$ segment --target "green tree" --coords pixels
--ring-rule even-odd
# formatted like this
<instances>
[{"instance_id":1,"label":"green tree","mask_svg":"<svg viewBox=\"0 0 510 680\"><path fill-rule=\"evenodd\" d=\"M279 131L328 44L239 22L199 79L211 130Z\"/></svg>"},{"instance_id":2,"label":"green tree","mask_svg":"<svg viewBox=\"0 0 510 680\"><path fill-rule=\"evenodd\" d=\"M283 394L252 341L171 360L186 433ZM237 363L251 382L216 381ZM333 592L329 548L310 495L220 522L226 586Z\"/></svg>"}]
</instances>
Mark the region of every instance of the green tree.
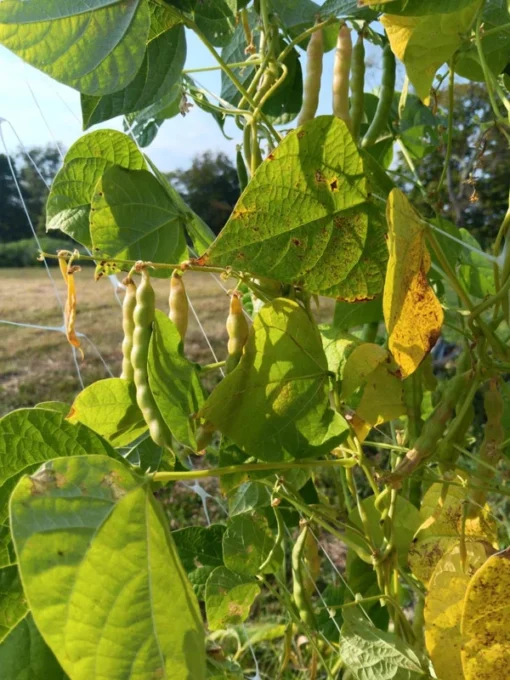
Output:
<instances>
[{"instance_id":1,"label":"green tree","mask_svg":"<svg viewBox=\"0 0 510 680\"><path fill-rule=\"evenodd\" d=\"M477 82L456 85L453 114L455 123L452 140L452 154L444 184L438 193L438 185L445 162L446 144L447 95L443 92L439 99L438 117L442 120L444 133L442 141L434 150L431 146L423 157L413 159L419 177L427 194L426 200L421 189L413 182L402 179L402 175L409 177L409 168L404 158L400 156L396 170L400 178L399 182L407 191L413 204L424 214L432 216L430 204L437 206L440 213L460 227L466 228L486 247L494 238L508 207L508 169L510 165L510 151L503 135L495 124L485 85Z\"/></svg>"},{"instance_id":2,"label":"green tree","mask_svg":"<svg viewBox=\"0 0 510 680\"><path fill-rule=\"evenodd\" d=\"M240 194L240 188L236 169L226 154L220 152L215 154L211 151L206 151L194 157L190 168L186 170L179 169L167 174L167 176L191 208L210 226L217 235L228 219Z\"/></svg>"}]
</instances>

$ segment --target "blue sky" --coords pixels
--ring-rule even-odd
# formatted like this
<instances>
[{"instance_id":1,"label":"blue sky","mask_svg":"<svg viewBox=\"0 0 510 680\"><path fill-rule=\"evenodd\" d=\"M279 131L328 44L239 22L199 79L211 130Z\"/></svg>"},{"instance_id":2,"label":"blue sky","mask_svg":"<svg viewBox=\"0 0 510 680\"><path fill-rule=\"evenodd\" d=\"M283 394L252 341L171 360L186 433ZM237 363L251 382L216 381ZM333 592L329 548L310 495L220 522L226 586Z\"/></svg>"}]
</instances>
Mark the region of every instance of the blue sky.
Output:
<instances>
[{"instance_id":1,"label":"blue sky","mask_svg":"<svg viewBox=\"0 0 510 680\"><path fill-rule=\"evenodd\" d=\"M67 148L82 134L79 93L57 82L25 63L5 48L0 45L0 117L10 122L26 147L49 144L56 140ZM223 137L211 116L194 107L185 118L178 116L166 122L147 152L162 171L188 167L192 157L203 150L224 151L233 158L235 152L235 145L241 141L238 128L231 122L226 127L226 131L233 139L229 141ZM188 32L187 69L213 65L212 57L196 37ZM331 114L331 78L333 55L333 50L325 55L319 113ZM194 75L201 85L214 92L220 92L220 71ZM15 151L18 145L16 138L8 126L4 125L4 136L10 152ZM376 61L373 65L366 89L373 87L379 80L378 74L379 66ZM100 126L121 129L120 118ZM304 67L305 54L299 49Z\"/></svg>"}]
</instances>

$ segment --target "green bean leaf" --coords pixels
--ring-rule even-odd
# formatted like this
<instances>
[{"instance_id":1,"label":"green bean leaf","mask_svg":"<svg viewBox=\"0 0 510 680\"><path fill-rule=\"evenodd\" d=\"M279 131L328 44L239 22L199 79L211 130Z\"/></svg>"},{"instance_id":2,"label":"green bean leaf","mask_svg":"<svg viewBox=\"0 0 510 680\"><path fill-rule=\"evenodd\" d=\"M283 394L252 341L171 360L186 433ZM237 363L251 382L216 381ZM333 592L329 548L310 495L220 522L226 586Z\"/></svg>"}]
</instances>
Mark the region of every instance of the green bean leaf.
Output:
<instances>
[{"instance_id":1,"label":"green bean leaf","mask_svg":"<svg viewBox=\"0 0 510 680\"><path fill-rule=\"evenodd\" d=\"M3 680L69 680L67 676L60 666L52 652L43 639L35 624L31 615L27 613L17 624L0 644L0 666Z\"/></svg>"},{"instance_id":2,"label":"green bean leaf","mask_svg":"<svg viewBox=\"0 0 510 680\"><path fill-rule=\"evenodd\" d=\"M211 422L226 436L249 454L266 461L311 457L327 453L346 436L348 427L343 417L330 408L328 366L320 335L314 323L299 304L288 299L278 298L263 307L255 318L243 356L238 366L214 390L198 415Z\"/></svg>"},{"instance_id":3,"label":"green bean leaf","mask_svg":"<svg viewBox=\"0 0 510 680\"><path fill-rule=\"evenodd\" d=\"M23 474L31 474L45 461L60 457L99 454L117 457L115 451L108 443L89 428L81 424L72 425L60 413L42 409L21 409L12 412L0 419L0 524L8 515L8 505L10 493Z\"/></svg>"},{"instance_id":4,"label":"green bean leaf","mask_svg":"<svg viewBox=\"0 0 510 680\"><path fill-rule=\"evenodd\" d=\"M205 678L204 633L198 605L177 554L164 513L154 497L147 479L133 474L124 464L102 456L90 457L77 456L49 462L30 477L24 477L14 491L10 506L12 531L25 593L37 626L64 669L73 680L90 680L100 667L102 676L111 680L141 677Z\"/></svg>"},{"instance_id":5,"label":"green bean leaf","mask_svg":"<svg viewBox=\"0 0 510 680\"><path fill-rule=\"evenodd\" d=\"M223 538L223 553L224 563L227 568L239 574L249 575L253 576L257 574L274 546L275 538L264 518L259 516L250 516L245 514L237 516L230 520ZM281 563L283 558L282 548L278 545L269 563L264 569L264 573L274 573Z\"/></svg>"},{"instance_id":6,"label":"green bean leaf","mask_svg":"<svg viewBox=\"0 0 510 680\"><path fill-rule=\"evenodd\" d=\"M183 214L170 200L164 189L153 175L145 170L129 170L117 165L106 170L99 181L92 199L90 222L90 228L93 250L107 257L129 260L140 260L164 263L179 263L187 258L187 251L182 222ZM172 271L168 269L154 269L152 275L164 278L171 276Z\"/></svg>"},{"instance_id":7,"label":"green bean leaf","mask_svg":"<svg viewBox=\"0 0 510 680\"><path fill-rule=\"evenodd\" d=\"M144 169L146 165L143 155L137 148L136 144L126 135L113 130L99 130L82 136L67 152L63 166L54 179L48 199L46 211L46 231L59 229L79 243L89 248L92 247L89 224L90 206L97 183L106 169L114 165L135 169Z\"/></svg>"},{"instance_id":8,"label":"green bean leaf","mask_svg":"<svg viewBox=\"0 0 510 680\"><path fill-rule=\"evenodd\" d=\"M207 619L210 630L220 630L230 625L237 625L242 623L248 618L252 604L261 591L257 582L252 578L235 573L224 567L217 567L207 579L205 598Z\"/></svg>"},{"instance_id":9,"label":"green bean leaf","mask_svg":"<svg viewBox=\"0 0 510 680\"><path fill-rule=\"evenodd\" d=\"M109 378L93 383L80 392L73 403L68 416L69 422L74 423L81 422L109 441L111 445L117 448L125 446L134 441L146 431L147 427L136 401L136 390L133 382L119 378Z\"/></svg>"},{"instance_id":10,"label":"green bean leaf","mask_svg":"<svg viewBox=\"0 0 510 680\"><path fill-rule=\"evenodd\" d=\"M4 0L0 4L0 42L27 62L63 83L90 95L108 94L119 90L128 85L135 76L143 61L149 30L150 17L147 0L90 0L67 0L64 4L58 0L42 2L20 2L16 0Z\"/></svg>"},{"instance_id":11,"label":"green bean leaf","mask_svg":"<svg viewBox=\"0 0 510 680\"><path fill-rule=\"evenodd\" d=\"M0 569L0 641L2 641L10 632L26 615L28 610L25 599L21 582L19 576L17 565L12 565L4 568Z\"/></svg>"},{"instance_id":12,"label":"green bean leaf","mask_svg":"<svg viewBox=\"0 0 510 680\"><path fill-rule=\"evenodd\" d=\"M207 527L193 526L182 529L172 532L172 536L176 546L184 568L189 572L196 568L197 564L204 566L210 566L217 567L223 565L222 548L222 541L225 530L225 526L220 524L214 524Z\"/></svg>"},{"instance_id":13,"label":"green bean leaf","mask_svg":"<svg viewBox=\"0 0 510 680\"><path fill-rule=\"evenodd\" d=\"M322 116L289 133L279 145L260 166L236 205L232 215L222 232L199 262L232 267L258 275L305 287L309 292L353 301L374 297L382 291L387 252L384 236L387 227L379 207L369 201L362 160L350 133L344 122L332 116Z\"/></svg>"},{"instance_id":14,"label":"green bean leaf","mask_svg":"<svg viewBox=\"0 0 510 680\"><path fill-rule=\"evenodd\" d=\"M162 33L148 44L144 60L134 80L122 90L108 95L100 96L81 95L81 104L84 129L117 116L135 112L150 106L163 98L172 87L180 81L182 69L186 58L186 40L183 26L177 26L167 31Z\"/></svg>"},{"instance_id":15,"label":"green bean leaf","mask_svg":"<svg viewBox=\"0 0 510 680\"><path fill-rule=\"evenodd\" d=\"M204 402L203 393L197 373L195 365L185 358L182 351L182 344L180 335L174 323L164 314L157 309L149 348L148 369L149 382L151 390L159 410L162 416L175 439L195 450L196 446L195 434L196 428L196 422L192 416L197 412Z\"/></svg>"}]
</instances>

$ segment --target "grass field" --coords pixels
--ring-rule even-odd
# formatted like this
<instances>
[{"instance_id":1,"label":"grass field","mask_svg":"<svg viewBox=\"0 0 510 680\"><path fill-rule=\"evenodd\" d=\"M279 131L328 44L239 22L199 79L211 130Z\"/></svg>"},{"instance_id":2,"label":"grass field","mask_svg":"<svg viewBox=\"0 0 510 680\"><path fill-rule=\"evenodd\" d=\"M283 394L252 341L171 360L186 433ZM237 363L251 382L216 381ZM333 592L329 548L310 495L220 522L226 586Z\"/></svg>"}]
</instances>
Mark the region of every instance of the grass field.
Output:
<instances>
[{"instance_id":1,"label":"grass field","mask_svg":"<svg viewBox=\"0 0 510 680\"><path fill-rule=\"evenodd\" d=\"M33 406L42 401L57 400L70 403L80 389L80 385L70 346L62 332L19 327L0 323L0 416L16 408ZM104 279L94 283L92 267L85 267L76 277L78 301L77 331L85 334L94 344L114 376L120 374L122 333L121 324L121 310L112 285ZM54 287L42 264L39 268L5 269L1 271L2 285L0 289L0 320L44 326L62 327L62 311L56 296ZM219 359L225 359L227 339L225 325L229 301L218 280L207 274L190 274L186 276L187 291L210 343ZM195 317L191 314L185 350L190 359L202 363L215 361ZM83 337L82 344L85 355L84 361L77 359L85 386L109 375L91 344ZM154 280L158 308L167 311L168 281ZM65 300L65 288L58 269L53 266L51 273L60 297ZM332 303L326 300L321 307L321 318L330 316Z\"/></svg>"}]
</instances>

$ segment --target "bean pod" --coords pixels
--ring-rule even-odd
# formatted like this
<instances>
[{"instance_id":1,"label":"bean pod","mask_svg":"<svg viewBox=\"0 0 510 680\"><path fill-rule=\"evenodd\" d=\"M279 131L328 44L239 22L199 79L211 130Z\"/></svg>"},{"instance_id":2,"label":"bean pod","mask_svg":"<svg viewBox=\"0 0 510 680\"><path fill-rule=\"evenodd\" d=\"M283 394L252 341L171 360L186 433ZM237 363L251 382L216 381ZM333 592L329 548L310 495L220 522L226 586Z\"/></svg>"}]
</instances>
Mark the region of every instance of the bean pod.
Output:
<instances>
[{"instance_id":1,"label":"bean pod","mask_svg":"<svg viewBox=\"0 0 510 680\"><path fill-rule=\"evenodd\" d=\"M308 524L304 523L292 551L292 557L291 562L292 568L293 590L293 596L294 602L298 610L301 620L313 630L316 630L316 621L307 587L307 575L304 563L304 556L309 530Z\"/></svg>"},{"instance_id":2,"label":"bean pod","mask_svg":"<svg viewBox=\"0 0 510 680\"><path fill-rule=\"evenodd\" d=\"M229 373L236 367L240 360L249 335L249 327L245 316L240 298L235 294L231 296L230 307L230 311L227 319L226 326L228 337L228 356L226 362L226 372Z\"/></svg>"},{"instance_id":3,"label":"bean pod","mask_svg":"<svg viewBox=\"0 0 510 680\"><path fill-rule=\"evenodd\" d=\"M351 129L351 117L349 109L349 81L353 48L352 47L351 32L345 24L340 27L338 35L334 61L333 74L333 114L345 122L347 126Z\"/></svg>"},{"instance_id":4,"label":"bean pod","mask_svg":"<svg viewBox=\"0 0 510 680\"><path fill-rule=\"evenodd\" d=\"M380 96L375 115L362 142L362 147L366 148L375 144L387 125L388 119L391 109L395 89L396 69L396 64L395 57L389 44L384 47L383 54L383 63L382 80Z\"/></svg>"},{"instance_id":5,"label":"bean pod","mask_svg":"<svg viewBox=\"0 0 510 680\"><path fill-rule=\"evenodd\" d=\"M122 308L122 326L124 335L122 345L123 360L122 361L122 372L120 378L133 381L134 373L131 361L131 355L133 344L134 322L133 316L136 303L136 286L133 280L128 276L123 282L126 287L125 295Z\"/></svg>"},{"instance_id":6,"label":"bean pod","mask_svg":"<svg viewBox=\"0 0 510 680\"><path fill-rule=\"evenodd\" d=\"M361 32L353 49L350 86L351 88L351 107L350 111L351 119L351 127L353 138L357 140L360 134L360 128L364 115L364 94L365 72L365 49L363 35Z\"/></svg>"},{"instance_id":7,"label":"bean pod","mask_svg":"<svg viewBox=\"0 0 510 680\"><path fill-rule=\"evenodd\" d=\"M152 328L155 317L155 296L147 270L142 271L142 280L136 291L136 304L133 315L134 325L131 359L134 381L136 388L136 399L150 433L151 437L156 444L168 450L173 455L171 434L158 409L149 385L147 365Z\"/></svg>"},{"instance_id":8,"label":"bean pod","mask_svg":"<svg viewBox=\"0 0 510 680\"><path fill-rule=\"evenodd\" d=\"M169 307L169 317L175 325L183 341L184 341L188 326L189 306L188 300L182 276L175 269L170 280Z\"/></svg>"},{"instance_id":9,"label":"bean pod","mask_svg":"<svg viewBox=\"0 0 510 680\"><path fill-rule=\"evenodd\" d=\"M322 70L322 66L324 49L322 28L312 33L307 50L307 57L306 74L303 93L303 104L297 122L298 127L306 122L314 118L318 107Z\"/></svg>"}]
</instances>

